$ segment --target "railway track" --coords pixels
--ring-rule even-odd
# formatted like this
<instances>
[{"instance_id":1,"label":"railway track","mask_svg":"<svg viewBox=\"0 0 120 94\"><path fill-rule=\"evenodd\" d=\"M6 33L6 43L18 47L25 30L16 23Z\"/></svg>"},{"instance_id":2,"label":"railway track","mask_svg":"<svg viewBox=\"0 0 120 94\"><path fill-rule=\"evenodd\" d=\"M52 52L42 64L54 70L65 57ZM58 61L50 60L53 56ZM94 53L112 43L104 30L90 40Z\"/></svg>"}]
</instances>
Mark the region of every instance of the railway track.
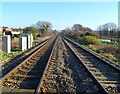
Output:
<instances>
[{"instance_id":1,"label":"railway track","mask_svg":"<svg viewBox=\"0 0 120 94\"><path fill-rule=\"evenodd\" d=\"M14 93L16 94L18 92L32 94L34 93L36 88L38 84L40 79L41 79L42 74L47 63L47 61L51 52L56 39L56 37L55 37L53 38L52 38L48 41L42 44L42 45L37 47L35 52L33 53L26 59L18 65L15 67L9 72L0 79L0 81L2 89L3 94L9 93L10 94Z\"/></svg>"},{"instance_id":2,"label":"railway track","mask_svg":"<svg viewBox=\"0 0 120 94\"><path fill-rule=\"evenodd\" d=\"M117 94L117 93L119 94L120 92L120 69L119 71L118 67L116 67L110 64L101 58L90 52L86 49L82 47L80 47L80 46L69 39L64 37L64 39L63 39L67 46L68 45L69 47L79 59L92 75L95 81L96 80L99 84L99 86L101 86L105 92L106 93Z\"/></svg>"},{"instance_id":3,"label":"railway track","mask_svg":"<svg viewBox=\"0 0 120 94\"><path fill-rule=\"evenodd\" d=\"M56 44L55 44L53 49L54 49L51 54L51 55L47 64L48 64L45 70L44 71L43 77L40 82L36 91L37 92L44 93L48 92L46 93L58 93L73 92L73 91L75 92L74 88L73 90L74 86L72 84L74 83L71 78L67 77L67 76L66 72L70 72L67 67L67 69L66 70L64 56L63 45L61 41L61 39L59 36L56 42Z\"/></svg>"},{"instance_id":4,"label":"railway track","mask_svg":"<svg viewBox=\"0 0 120 94\"><path fill-rule=\"evenodd\" d=\"M4 62L1 66L0 72L1 70L2 72L1 78L2 77L15 67L27 58L31 55L36 51L39 49L48 42L49 42L51 38L50 38L46 40L31 48L23 52L16 56L12 57L10 61L6 62L4 65Z\"/></svg>"},{"instance_id":5,"label":"railway track","mask_svg":"<svg viewBox=\"0 0 120 94\"><path fill-rule=\"evenodd\" d=\"M103 88L96 83L95 82L92 77L88 76L90 75L87 69L80 63L81 61L75 55L73 52L66 43L62 41L61 37L60 36L57 40L56 44L55 44L52 52L43 75L41 80L38 86L35 94L37 94L37 92L44 93L71 93L88 94L102 94L107 92L103 90ZM62 52L64 49L64 53Z\"/></svg>"},{"instance_id":6,"label":"railway track","mask_svg":"<svg viewBox=\"0 0 120 94\"><path fill-rule=\"evenodd\" d=\"M89 94L109 94L107 93L115 94L120 93L120 85L119 81L120 73L119 69L111 65L110 65L103 60L97 57L93 54L92 54L85 49L81 48L81 47L70 40L66 38L63 38L60 36L52 38L50 40L36 49L37 50L26 59L22 62L0 79L2 90L5 94L7 93L11 94L15 93L16 94L20 92L24 94L25 93L30 94L51 93L70 93Z\"/></svg>"}]
</instances>

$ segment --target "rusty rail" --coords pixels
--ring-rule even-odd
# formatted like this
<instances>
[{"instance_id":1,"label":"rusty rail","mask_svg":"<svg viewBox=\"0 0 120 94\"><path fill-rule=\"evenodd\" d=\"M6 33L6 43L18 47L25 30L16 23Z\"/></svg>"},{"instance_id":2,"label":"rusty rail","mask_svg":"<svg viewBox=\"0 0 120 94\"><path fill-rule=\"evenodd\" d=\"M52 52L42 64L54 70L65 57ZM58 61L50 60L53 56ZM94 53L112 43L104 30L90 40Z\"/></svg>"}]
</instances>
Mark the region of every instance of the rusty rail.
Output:
<instances>
[{"instance_id":1,"label":"rusty rail","mask_svg":"<svg viewBox=\"0 0 120 94\"><path fill-rule=\"evenodd\" d=\"M49 43L49 41L46 41L44 42L36 48L36 51L22 62L18 65L5 75L1 78L0 77L0 81L1 85L3 81L4 83L5 80L9 80L8 79L11 75L15 75L13 74L20 69L25 63L26 65L26 61L27 63L32 57L38 53L40 53L38 52L42 50L40 49L42 49L47 45L45 44ZM30 77L28 76L23 76L26 77ZM52 37L51 41L53 39Z\"/></svg>"},{"instance_id":2,"label":"rusty rail","mask_svg":"<svg viewBox=\"0 0 120 94\"><path fill-rule=\"evenodd\" d=\"M54 49L56 44L57 38L56 39L53 47L49 58L47 62L47 64L45 68L41 79L40 80L38 85L34 93L35 94L40 94L42 90L41 91L42 87L41 89L43 82L44 82L47 71L47 70L49 66L50 60L52 56Z\"/></svg>"},{"instance_id":3,"label":"rusty rail","mask_svg":"<svg viewBox=\"0 0 120 94\"><path fill-rule=\"evenodd\" d=\"M111 64L107 61L96 54L92 51L91 51L88 49L73 41L64 36L65 39L79 47L85 51L89 53L100 60L104 62L112 68L118 71L119 73L120 71L120 69L116 67L112 64Z\"/></svg>"},{"instance_id":4,"label":"rusty rail","mask_svg":"<svg viewBox=\"0 0 120 94\"><path fill-rule=\"evenodd\" d=\"M70 49L73 53L79 60L84 67L86 69L90 76L96 84L97 86L101 91L100 92L104 94L108 94L108 92L101 84L94 75L95 74L92 74L88 68L86 66L81 60L71 47L65 42L65 39L63 39L63 41Z\"/></svg>"}]
</instances>

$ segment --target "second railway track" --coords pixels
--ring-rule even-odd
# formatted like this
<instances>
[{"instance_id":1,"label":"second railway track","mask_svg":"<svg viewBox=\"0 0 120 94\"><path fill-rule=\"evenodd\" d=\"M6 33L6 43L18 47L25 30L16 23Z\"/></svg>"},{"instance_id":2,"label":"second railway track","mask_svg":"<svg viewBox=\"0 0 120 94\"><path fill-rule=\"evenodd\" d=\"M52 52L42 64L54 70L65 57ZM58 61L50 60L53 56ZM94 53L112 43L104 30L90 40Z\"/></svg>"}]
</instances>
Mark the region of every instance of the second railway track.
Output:
<instances>
[{"instance_id":1,"label":"second railway track","mask_svg":"<svg viewBox=\"0 0 120 94\"><path fill-rule=\"evenodd\" d=\"M104 88L106 91L106 93L110 93L114 94L113 93L117 94L117 93L119 94L120 92L120 70L117 68L116 68L112 65L108 63L107 63L103 60L97 57L93 54L92 54L85 49L82 48L70 40L66 38L64 40L66 44L70 47L75 54L80 60L88 69L94 76L98 81Z\"/></svg>"}]
</instances>

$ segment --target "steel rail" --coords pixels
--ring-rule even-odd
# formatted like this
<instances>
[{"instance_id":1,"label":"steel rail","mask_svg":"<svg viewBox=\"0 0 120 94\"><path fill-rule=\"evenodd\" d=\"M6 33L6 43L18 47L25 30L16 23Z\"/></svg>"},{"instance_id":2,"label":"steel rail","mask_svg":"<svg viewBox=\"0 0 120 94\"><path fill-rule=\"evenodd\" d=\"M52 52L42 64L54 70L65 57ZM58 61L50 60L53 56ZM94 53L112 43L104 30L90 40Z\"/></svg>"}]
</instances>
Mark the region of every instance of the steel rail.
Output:
<instances>
[{"instance_id":1,"label":"steel rail","mask_svg":"<svg viewBox=\"0 0 120 94\"><path fill-rule=\"evenodd\" d=\"M36 89L34 93L35 94L40 94L41 92L41 87L44 81L47 71L47 69L48 69L51 58L55 47L58 36L57 36L54 42L54 46L53 47L49 58L47 62L47 64L45 68L42 76Z\"/></svg>"},{"instance_id":2,"label":"steel rail","mask_svg":"<svg viewBox=\"0 0 120 94\"><path fill-rule=\"evenodd\" d=\"M104 62L112 68L119 72L120 74L120 69L116 68L113 64L111 64L107 61L104 59L103 59L99 56L93 53L95 52L91 51L85 47L84 47L77 43L69 39L64 36L63 36L65 39L74 44L85 51L89 53L93 56Z\"/></svg>"},{"instance_id":3,"label":"steel rail","mask_svg":"<svg viewBox=\"0 0 120 94\"><path fill-rule=\"evenodd\" d=\"M23 61L29 57L30 56L41 47L50 41L51 38L54 38L52 37L49 38L41 42L37 45L33 47L28 49L28 50L26 50L19 54L20 55L27 53L29 53L24 57L26 58L23 58L22 62ZM5 73L5 74L0 77L0 81L1 79L1 78L5 76L6 74L12 70L12 67L10 70ZM20 61L16 66L13 67L15 67L21 63ZM30 50L31 50L30 54L29 51ZM5 70L4 68L3 71ZM9 62L8 61L8 63L9 63ZM2 69L1 70L2 72Z\"/></svg>"},{"instance_id":4,"label":"steel rail","mask_svg":"<svg viewBox=\"0 0 120 94\"><path fill-rule=\"evenodd\" d=\"M41 47L37 50L36 50L33 54L28 57L22 62L18 65L5 75L1 78L0 79L0 83L4 82L6 80L13 74L15 73L13 72L15 72L21 67L28 61L36 54L42 49L46 46L47 43L49 43L49 41L46 42L42 44L44 45L40 46ZM51 38L51 40L52 40L52 39Z\"/></svg>"},{"instance_id":5,"label":"steel rail","mask_svg":"<svg viewBox=\"0 0 120 94\"><path fill-rule=\"evenodd\" d=\"M92 80L96 83L97 87L101 90L100 92L104 94L110 94L108 92L101 84L94 75L94 73L93 75L87 67L76 54L74 50L65 42L65 39L63 39L63 41L69 48L73 53L79 60L81 63L85 68L88 72L91 78L92 79L94 79Z\"/></svg>"}]
</instances>

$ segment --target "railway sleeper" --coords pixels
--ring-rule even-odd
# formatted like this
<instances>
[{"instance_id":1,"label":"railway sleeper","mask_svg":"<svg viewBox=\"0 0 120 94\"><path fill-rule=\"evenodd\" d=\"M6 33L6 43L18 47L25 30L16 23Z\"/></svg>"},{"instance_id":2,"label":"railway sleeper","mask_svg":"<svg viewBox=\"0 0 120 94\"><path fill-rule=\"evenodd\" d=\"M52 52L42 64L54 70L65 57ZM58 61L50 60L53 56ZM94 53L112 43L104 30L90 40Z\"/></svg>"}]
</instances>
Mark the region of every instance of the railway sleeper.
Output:
<instances>
[{"instance_id":1,"label":"railway sleeper","mask_svg":"<svg viewBox=\"0 0 120 94\"><path fill-rule=\"evenodd\" d=\"M36 61L31 59L27 61L31 63L36 63Z\"/></svg>"},{"instance_id":2,"label":"railway sleeper","mask_svg":"<svg viewBox=\"0 0 120 94\"><path fill-rule=\"evenodd\" d=\"M28 71L31 70L31 69L32 68L23 66L19 69L24 70Z\"/></svg>"},{"instance_id":3,"label":"railway sleeper","mask_svg":"<svg viewBox=\"0 0 120 94\"><path fill-rule=\"evenodd\" d=\"M107 80L107 78L103 76L104 77L98 76L95 77L99 80L103 80L101 81L106 80Z\"/></svg>"},{"instance_id":4,"label":"railway sleeper","mask_svg":"<svg viewBox=\"0 0 120 94\"><path fill-rule=\"evenodd\" d=\"M27 69L28 70L33 68L35 66L30 66L24 65L23 64L22 69Z\"/></svg>"},{"instance_id":5,"label":"railway sleeper","mask_svg":"<svg viewBox=\"0 0 120 94\"><path fill-rule=\"evenodd\" d=\"M36 81L25 81L21 80L23 81L19 80L8 80L4 82L10 83L8 82L12 83L16 83L29 84L36 84Z\"/></svg>"},{"instance_id":6,"label":"railway sleeper","mask_svg":"<svg viewBox=\"0 0 120 94\"><path fill-rule=\"evenodd\" d=\"M4 91L3 94L34 94L34 89L16 89L18 88L11 90L11 88L5 87L3 87L2 90Z\"/></svg>"},{"instance_id":7,"label":"railway sleeper","mask_svg":"<svg viewBox=\"0 0 120 94\"><path fill-rule=\"evenodd\" d=\"M100 83L109 84L120 84L120 82L118 81L100 81Z\"/></svg>"},{"instance_id":8,"label":"railway sleeper","mask_svg":"<svg viewBox=\"0 0 120 94\"><path fill-rule=\"evenodd\" d=\"M26 64L22 66L25 66L23 67L33 68L35 66L31 64Z\"/></svg>"},{"instance_id":9,"label":"railway sleeper","mask_svg":"<svg viewBox=\"0 0 120 94\"><path fill-rule=\"evenodd\" d=\"M43 72L40 70L33 70L28 73L29 74L41 74Z\"/></svg>"},{"instance_id":10,"label":"railway sleeper","mask_svg":"<svg viewBox=\"0 0 120 94\"><path fill-rule=\"evenodd\" d=\"M41 92L42 94L42 92L45 93L56 93L58 91L55 89L49 89L43 88Z\"/></svg>"},{"instance_id":11,"label":"railway sleeper","mask_svg":"<svg viewBox=\"0 0 120 94\"><path fill-rule=\"evenodd\" d=\"M100 72L101 71L97 72L94 72L94 71L91 73L96 74L102 74L107 75L112 74L119 75L119 73L110 72L108 71L109 72L104 71Z\"/></svg>"},{"instance_id":12,"label":"railway sleeper","mask_svg":"<svg viewBox=\"0 0 120 94\"><path fill-rule=\"evenodd\" d=\"M26 63L26 64L31 65L35 65L37 64L29 61L27 62Z\"/></svg>"},{"instance_id":13,"label":"railway sleeper","mask_svg":"<svg viewBox=\"0 0 120 94\"><path fill-rule=\"evenodd\" d=\"M18 71L25 72L25 73L30 71L30 69L25 69L19 68Z\"/></svg>"},{"instance_id":14,"label":"railway sleeper","mask_svg":"<svg viewBox=\"0 0 120 94\"><path fill-rule=\"evenodd\" d=\"M13 75L13 77L17 77L30 78L36 78L41 79L39 77L30 75L25 75L15 74L17 75Z\"/></svg>"},{"instance_id":15,"label":"railway sleeper","mask_svg":"<svg viewBox=\"0 0 120 94\"><path fill-rule=\"evenodd\" d=\"M89 70L98 70L94 67L88 67Z\"/></svg>"}]
</instances>

